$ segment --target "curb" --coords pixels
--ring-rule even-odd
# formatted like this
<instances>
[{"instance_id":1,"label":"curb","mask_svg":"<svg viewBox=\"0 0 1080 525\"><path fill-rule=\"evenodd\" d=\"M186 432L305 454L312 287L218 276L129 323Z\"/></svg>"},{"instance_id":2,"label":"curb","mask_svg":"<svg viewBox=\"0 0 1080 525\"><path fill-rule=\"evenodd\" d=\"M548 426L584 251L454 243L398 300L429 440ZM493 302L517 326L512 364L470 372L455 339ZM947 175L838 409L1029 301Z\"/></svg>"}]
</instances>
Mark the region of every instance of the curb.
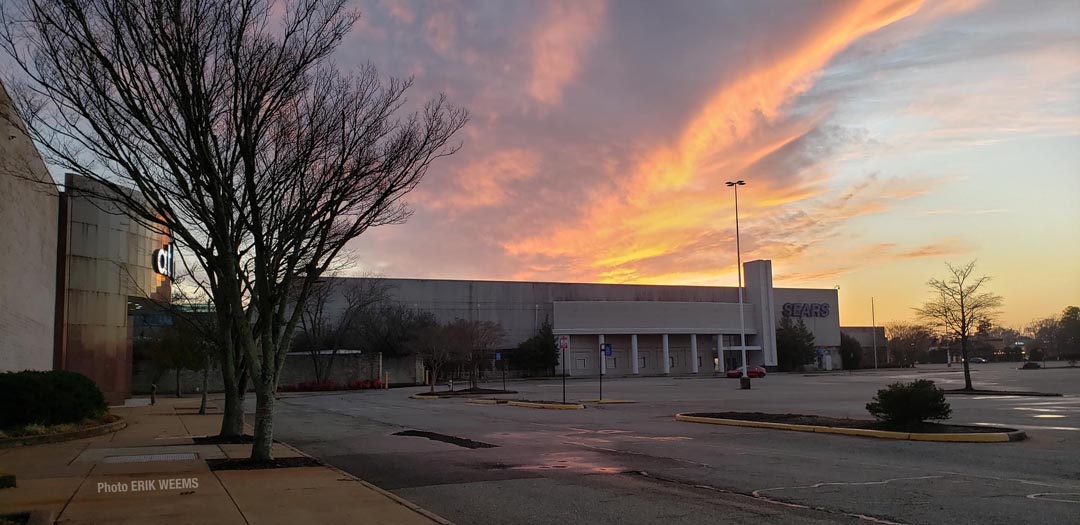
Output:
<instances>
[{"instance_id":1,"label":"curb","mask_svg":"<svg viewBox=\"0 0 1080 525\"><path fill-rule=\"evenodd\" d=\"M983 396L1013 396L1036 397L1063 397L1062 393L1050 393L1026 391L1016 391L1012 392L1006 391L982 391L976 390L972 391L954 390L945 390L945 395L960 395Z\"/></svg>"},{"instance_id":2,"label":"curb","mask_svg":"<svg viewBox=\"0 0 1080 525\"><path fill-rule=\"evenodd\" d=\"M389 498L397 503L442 525L455 525L454 523L403 498L376 486L345 471L316 458L292 446L287 443L274 441L303 456L314 459L322 464L322 467L329 469L337 473Z\"/></svg>"},{"instance_id":3,"label":"curb","mask_svg":"<svg viewBox=\"0 0 1080 525\"><path fill-rule=\"evenodd\" d=\"M567 410L575 410L586 409L585 405L580 403L574 404L563 404L541 403L522 401L510 401L506 404L512 406L542 409Z\"/></svg>"},{"instance_id":4,"label":"curb","mask_svg":"<svg viewBox=\"0 0 1080 525\"><path fill-rule=\"evenodd\" d=\"M1021 441L1026 438L1026 434L1019 430L1008 432L984 433L915 433L833 427L750 421L703 417L677 414L674 419L677 421L786 430L805 432L871 437L885 439L937 442L972 443L1005 442Z\"/></svg>"},{"instance_id":5,"label":"curb","mask_svg":"<svg viewBox=\"0 0 1080 525\"><path fill-rule=\"evenodd\" d=\"M582 403L609 404L632 404L637 402L632 400L614 399L583 399L578 401Z\"/></svg>"},{"instance_id":6,"label":"curb","mask_svg":"<svg viewBox=\"0 0 1080 525\"><path fill-rule=\"evenodd\" d=\"M117 417L121 418L116 421L102 425L64 433L33 436L26 436L10 438L0 440L0 449L62 442L98 436L118 431L127 427L127 421L118 415Z\"/></svg>"},{"instance_id":7,"label":"curb","mask_svg":"<svg viewBox=\"0 0 1080 525\"><path fill-rule=\"evenodd\" d=\"M505 404L509 401L505 400L491 399L468 399L465 403L473 404L492 405Z\"/></svg>"}]
</instances>

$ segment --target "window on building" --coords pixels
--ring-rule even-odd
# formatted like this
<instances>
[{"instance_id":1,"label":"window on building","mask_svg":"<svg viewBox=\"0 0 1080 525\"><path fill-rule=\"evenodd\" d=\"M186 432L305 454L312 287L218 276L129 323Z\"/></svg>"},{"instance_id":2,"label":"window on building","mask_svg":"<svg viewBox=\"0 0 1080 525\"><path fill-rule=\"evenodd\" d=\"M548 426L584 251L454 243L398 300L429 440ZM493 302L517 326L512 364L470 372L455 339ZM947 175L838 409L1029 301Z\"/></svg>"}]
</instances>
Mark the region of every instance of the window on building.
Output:
<instances>
[{"instance_id":1,"label":"window on building","mask_svg":"<svg viewBox=\"0 0 1080 525\"><path fill-rule=\"evenodd\" d=\"M702 360L701 356L698 356L697 359L697 363L699 368L700 368L702 364Z\"/></svg>"},{"instance_id":2,"label":"window on building","mask_svg":"<svg viewBox=\"0 0 1080 525\"><path fill-rule=\"evenodd\" d=\"M613 369L617 368L617 358L613 357L609 357L608 356L606 365L607 369Z\"/></svg>"},{"instance_id":3,"label":"window on building","mask_svg":"<svg viewBox=\"0 0 1080 525\"><path fill-rule=\"evenodd\" d=\"M674 356L669 356L669 366L673 368L676 366L676 361Z\"/></svg>"},{"instance_id":4,"label":"window on building","mask_svg":"<svg viewBox=\"0 0 1080 525\"><path fill-rule=\"evenodd\" d=\"M638 360L638 364L639 368L645 368L647 367L646 362L646 358L644 357L639 357Z\"/></svg>"},{"instance_id":5,"label":"window on building","mask_svg":"<svg viewBox=\"0 0 1080 525\"><path fill-rule=\"evenodd\" d=\"M583 370L587 368L587 358L579 358L577 359L576 360L576 365L577 369Z\"/></svg>"}]
</instances>

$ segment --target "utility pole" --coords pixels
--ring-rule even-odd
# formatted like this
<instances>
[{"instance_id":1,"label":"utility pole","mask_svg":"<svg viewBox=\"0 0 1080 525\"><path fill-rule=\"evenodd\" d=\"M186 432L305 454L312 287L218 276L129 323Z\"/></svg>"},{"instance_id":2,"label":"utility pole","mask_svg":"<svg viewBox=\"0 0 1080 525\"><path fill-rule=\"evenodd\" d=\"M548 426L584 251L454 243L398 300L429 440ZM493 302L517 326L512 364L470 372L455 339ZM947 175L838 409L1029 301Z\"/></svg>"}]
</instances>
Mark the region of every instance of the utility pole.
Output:
<instances>
[{"instance_id":1,"label":"utility pole","mask_svg":"<svg viewBox=\"0 0 1080 525\"><path fill-rule=\"evenodd\" d=\"M874 299L872 296L871 300L872 306L872 332L873 340L874 362L874 368L877 369L878 367L878 354L877 349L876 326L876 317L874 307Z\"/></svg>"}]
</instances>

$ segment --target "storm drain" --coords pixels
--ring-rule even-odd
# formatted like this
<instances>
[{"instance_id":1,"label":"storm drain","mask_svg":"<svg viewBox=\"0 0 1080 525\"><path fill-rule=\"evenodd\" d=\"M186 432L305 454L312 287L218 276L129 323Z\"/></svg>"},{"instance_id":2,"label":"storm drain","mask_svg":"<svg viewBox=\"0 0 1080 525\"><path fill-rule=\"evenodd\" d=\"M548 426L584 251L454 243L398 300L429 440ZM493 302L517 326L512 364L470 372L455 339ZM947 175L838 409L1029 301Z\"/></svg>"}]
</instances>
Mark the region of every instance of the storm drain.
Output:
<instances>
[{"instance_id":1,"label":"storm drain","mask_svg":"<svg viewBox=\"0 0 1080 525\"><path fill-rule=\"evenodd\" d=\"M487 448L496 448L497 445L476 441L469 439L446 435L432 432L413 430L407 430L392 434L396 436L423 437L428 439L447 443L470 449Z\"/></svg>"},{"instance_id":2,"label":"storm drain","mask_svg":"<svg viewBox=\"0 0 1080 525\"><path fill-rule=\"evenodd\" d=\"M198 457L196 453L167 453L163 454L148 454L132 455L108 456L103 459L101 463L137 463L156 462L183 461L196 460Z\"/></svg>"}]
</instances>

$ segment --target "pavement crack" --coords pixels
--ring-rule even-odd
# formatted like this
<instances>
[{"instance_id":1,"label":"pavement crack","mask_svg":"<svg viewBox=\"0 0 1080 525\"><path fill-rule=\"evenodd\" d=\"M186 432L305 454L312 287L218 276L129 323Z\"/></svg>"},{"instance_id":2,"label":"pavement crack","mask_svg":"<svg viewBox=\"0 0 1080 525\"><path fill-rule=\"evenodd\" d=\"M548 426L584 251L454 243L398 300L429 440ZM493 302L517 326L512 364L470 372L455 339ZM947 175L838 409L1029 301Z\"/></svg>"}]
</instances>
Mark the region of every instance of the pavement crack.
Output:
<instances>
[{"instance_id":1,"label":"pavement crack","mask_svg":"<svg viewBox=\"0 0 1080 525\"><path fill-rule=\"evenodd\" d=\"M756 497L761 497L761 493L782 490L807 489L813 489L825 486L857 486L880 485L898 481L923 480L930 479L939 479L943 476L920 476L918 477L908 477L892 478L880 481L862 482L822 482L809 485L780 487L767 488L755 490L750 494Z\"/></svg>"},{"instance_id":2,"label":"pavement crack","mask_svg":"<svg viewBox=\"0 0 1080 525\"><path fill-rule=\"evenodd\" d=\"M660 476L642 471L625 472L625 474L634 474L664 482L678 484L698 489L707 490L720 493L749 497L762 502L785 507L816 511L834 515L840 515L882 525L905 525L904 523L881 517L843 511L824 507L800 504L762 496L758 493L767 490L778 490L782 488L803 488L801 487L781 487L770 489L760 489L749 493L671 478ZM870 482L865 484L879 484L884 482ZM887 480L885 482L898 480L902 478ZM908 479L924 479L928 477Z\"/></svg>"}]
</instances>

